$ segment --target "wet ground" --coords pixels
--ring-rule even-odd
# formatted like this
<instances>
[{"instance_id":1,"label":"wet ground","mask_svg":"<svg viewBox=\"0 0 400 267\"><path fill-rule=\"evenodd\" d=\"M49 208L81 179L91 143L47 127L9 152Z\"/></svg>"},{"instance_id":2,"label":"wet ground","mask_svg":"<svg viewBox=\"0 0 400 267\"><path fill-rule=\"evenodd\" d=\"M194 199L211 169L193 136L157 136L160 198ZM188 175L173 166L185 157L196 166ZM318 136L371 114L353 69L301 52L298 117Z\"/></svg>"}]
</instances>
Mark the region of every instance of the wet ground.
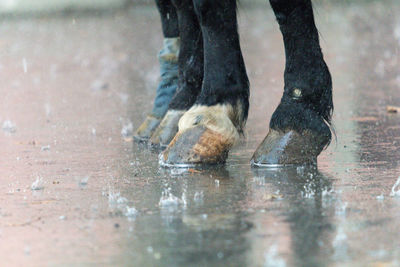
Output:
<instances>
[{"instance_id":1,"label":"wet ground","mask_svg":"<svg viewBox=\"0 0 400 267\"><path fill-rule=\"evenodd\" d=\"M0 265L10 266L400 266L400 189L394 186L400 174L400 114L387 114L386 105L400 105L400 4L383 1L342 6L330 4L316 5L316 18L322 37L322 46L333 76L335 111L334 122L337 138L319 158L319 170L303 168L274 170L252 169L249 164L250 157L267 132L269 119L280 99L283 86L284 53L280 33L268 5L240 10L240 27L243 50L251 85L251 106L245 139L231 152L227 165L203 171L163 169L158 166L157 154L133 143L128 136L140 124L151 107L157 83L158 71L156 55L162 41L158 16L154 7L138 7L110 14L93 15L89 14L2 20L0 43L0 123L0 175Z\"/></svg>"}]
</instances>

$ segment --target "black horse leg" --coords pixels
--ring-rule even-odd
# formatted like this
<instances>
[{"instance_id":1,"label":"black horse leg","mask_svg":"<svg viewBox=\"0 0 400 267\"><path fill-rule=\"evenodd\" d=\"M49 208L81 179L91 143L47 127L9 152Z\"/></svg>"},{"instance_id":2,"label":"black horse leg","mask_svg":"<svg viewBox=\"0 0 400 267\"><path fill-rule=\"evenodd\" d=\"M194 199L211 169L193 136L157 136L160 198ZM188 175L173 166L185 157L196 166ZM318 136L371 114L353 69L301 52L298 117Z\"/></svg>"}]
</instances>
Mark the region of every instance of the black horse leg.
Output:
<instances>
[{"instance_id":1,"label":"black horse leg","mask_svg":"<svg viewBox=\"0 0 400 267\"><path fill-rule=\"evenodd\" d=\"M192 108L183 115L179 122L179 132L162 155L161 163L167 165L210 164L221 163L225 161L229 150L238 139L246 121L248 109L249 85L240 47L237 28L236 9L236 0L193 0L197 16L200 23L203 36L204 52L204 78L201 92Z\"/></svg>"},{"instance_id":2,"label":"black horse leg","mask_svg":"<svg viewBox=\"0 0 400 267\"><path fill-rule=\"evenodd\" d=\"M170 102L178 86L178 57L180 44L178 24L178 19L176 11L170 0L155 0L161 17L161 21L164 38L163 47L158 56L160 68L161 79L157 89L152 112L147 116L145 120L138 129L134 137L138 141L147 141L151 136L161 121L167 111Z\"/></svg>"},{"instance_id":3,"label":"black horse leg","mask_svg":"<svg viewBox=\"0 0 400 267\"><path fill-rule=\"evenodd\" d=\"M179 29L181 41L181 45L179 59L179 85L176 93L170 103L167 113L149 141L154 146L164 148L168 145L178 131L178 123L183 114L193 105L201 89L204 68L203 61L203 47L202 36L199 23L194 10L192 0L172 0L177 11L179 23Z\"/></svg>"},{"instance_id":4,"label":"black horse leg","mask_svg":"<svg viewBox=\"0 0 400 267\"><path fill-rule=\"evenodd\" d=\"M319 43L318 31L315 25L311 0L295 0L291 1L281 0L269 0L274 11L283 36L286 58L286 65L284 77L285 84L283 96L279 105L272 116L270 123L270 131L264 141L258 148L253 157L252 164L257 165L282 165L316 163L317 157L329 143L331 139L330 123L333 109L331 76L324 60Z\"/></svg>"}]
</instances>

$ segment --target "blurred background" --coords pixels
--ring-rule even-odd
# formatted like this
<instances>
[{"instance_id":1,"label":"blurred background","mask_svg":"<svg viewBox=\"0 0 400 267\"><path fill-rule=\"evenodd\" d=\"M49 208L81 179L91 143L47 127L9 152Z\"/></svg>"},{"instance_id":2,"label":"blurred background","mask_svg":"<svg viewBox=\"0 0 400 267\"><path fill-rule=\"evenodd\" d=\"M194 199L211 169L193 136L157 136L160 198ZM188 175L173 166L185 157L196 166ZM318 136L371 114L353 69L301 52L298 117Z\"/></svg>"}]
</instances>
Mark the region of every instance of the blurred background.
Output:
<instances>
[{"instance_id":1,"label":"blurred background","mask_svg":"<svg viewBox=\"0 0 400 267\"><path fill-rule=\"evenodd\" d=\"M105 10L122 8L126 8L127 6L148 5L153 5L155 0L37 0L33 1L29 0L0 0L0 14L14 15L29 14L47 13L67 11L88 10ZM363 2L379 2L379 0L338 0L334 1L324 0L315 0L313 4L320 4L320 3L337 5L338 4L347 4ZM239 0L241 6L250 6L255 5L264 4L269 0ZM394 0L385 0L385 2L391 2Z\"/></svg>"}]
</instances>

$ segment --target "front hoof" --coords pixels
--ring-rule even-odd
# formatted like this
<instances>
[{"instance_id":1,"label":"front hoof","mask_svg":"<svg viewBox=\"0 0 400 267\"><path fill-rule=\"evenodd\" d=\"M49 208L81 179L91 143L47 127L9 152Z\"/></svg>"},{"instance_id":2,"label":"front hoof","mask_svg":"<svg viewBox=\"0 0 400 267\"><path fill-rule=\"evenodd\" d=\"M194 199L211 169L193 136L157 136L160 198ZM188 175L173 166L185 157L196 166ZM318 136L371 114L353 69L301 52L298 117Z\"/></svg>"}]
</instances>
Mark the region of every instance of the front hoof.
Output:
<instances>
[{"instance_id":1,"label":"front hoof","mask_svg":"<svg viewBox=\"0 0 400 267\"><path fill-rule=\"evenodd\" d=\"M153 115L148 115L144 121L137 130L134 136L133 137L135 141L140 142L147 142L152 135L155 130L160 123L162 119L152 116Z\"/></svg>"},{"instance_id":2,"label":"front hoof","mask_svg":"<svg viewBox=\"0 0 400 267\"><path fill-rule=\"evenodd\" d=\"M220 164L225 162L229 151L233 144L232 140L223 136L223 135L200 125L186 130L177 134L165 151L160 154L160 165L166 167L187 167L197 165Z\"/></svg>"},{"instance_id":3,"label":"front hoof","mask_svg":"<svg viewBox=\"0 0 400 267\"><path fill-rule=\"evenodd\" d=\"M178 131L178 124L180 119L183 115L185 111L171 110L167 112L167 113L157 128L154 132L150 139L150 146L155 149L163 149L167 147Z\"/></svg>"},{"instance_id":4,"label":"front hoof","mask_svg":"<svg viewBox=\"0 0 400 267\"><path fill-rule=\"evenodd\" d=\"M165 151L160 154L160 163L162 166L183 167L198 165L204 165L224 163L228 155L229 150L236 142L239 138L238 131L233 122L239 122L238 125L243 125L238 118L238 114L243 114L229 104L219 105L213 106L195 105L183 115L179 122L179 131L169 145Z\"/></svg>"},{"instance_id":5,"label":"front hoof","mask_svg":"<svg viewBox=\"0 0 400 267\"><path fill-rule=\"evenodd\" d=\"M330 141L330 136L317 135L308 130L303 131L301 134L298 132L293 130L283 131L279 131L271 129L267 136L257 149L252 158L251 163L252 165L262 167L281 167L293 165L299 165L316 164L317 161L317 157Z\"/></svg>"}]
</instances>

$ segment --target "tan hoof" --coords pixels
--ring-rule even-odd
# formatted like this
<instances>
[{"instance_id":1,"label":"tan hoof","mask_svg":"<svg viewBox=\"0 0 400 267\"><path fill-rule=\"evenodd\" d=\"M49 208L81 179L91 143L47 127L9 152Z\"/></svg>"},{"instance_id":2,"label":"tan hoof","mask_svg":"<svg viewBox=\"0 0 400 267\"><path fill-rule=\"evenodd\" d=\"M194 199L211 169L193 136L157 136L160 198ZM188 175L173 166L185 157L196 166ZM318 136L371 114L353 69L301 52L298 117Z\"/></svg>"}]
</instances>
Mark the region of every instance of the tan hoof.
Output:
<instances>
[{"instance_id":1,"label":"tan hoof","mask_svg":"<svg viewBox=\"0 0 400 267\"><path fill-rule=\"evenodd\" d=\"M239 137L237 129L232 122L235 114L233 107L226 105L217 105L212 107L204 106L194 106L182 116L179 122L179 131L163 153L160 154L160 163L162 166L185 167L195 165L219 164L225 162L231 147L235 144Z\"/></svg>"},{"instance_id":2,"label":"tan hoof","mask_svg":"<svg viewBox=\"0 0 400 267\"><path fill-rule=\"evenodd\" d=\"M196 127L187 129L186 131L177 134L165 151L161 153L160 159L160 163L162 166L185 167L201 164L216 164L225 163L229 150L233 145L232 140L230 140L219 133L211 130L203 126L198 126Z\"/></svg>"},{"instance_id":3,"label":"tan hoof","mask_svg":"<svg viewBox=\"0 0 400 267\"><path fill-rule=\"evenodd\" d=\"M318 136L310 131L305 131L301 134L294 130L284 131L279 131L271 129L267 136L257 149L252 158L251 163L253 165L263 167L281 167L293 165L297 165L316 164L318 156L330 140L330 136Z\"/></svg>"},{"instance_id":4,"label":"tan hoof","mask_svg":"<svg viewBox=\"0 0 400 267\"><path fill-rule=\"evenodd\" d=\"M161 121L161 119L153 116L152 115L148 115L145 120L140 126L133 137L135 141L140 142L147 142L150 138Z\"/></svg>"},{"instance_id":5,"label":"tan hoof","mask_svg":"<svg viewBox=\"0 0 400 267\"><path fill-rule=\"evenodd\" d=\"M163 149L167 147L168 145L172 140L178 131L178 124L180 119L183 115L185 111L169 110L157 128L154 132L150 139L150 145L154 148L159 148Z\"/></svg>"}]
</instances>

